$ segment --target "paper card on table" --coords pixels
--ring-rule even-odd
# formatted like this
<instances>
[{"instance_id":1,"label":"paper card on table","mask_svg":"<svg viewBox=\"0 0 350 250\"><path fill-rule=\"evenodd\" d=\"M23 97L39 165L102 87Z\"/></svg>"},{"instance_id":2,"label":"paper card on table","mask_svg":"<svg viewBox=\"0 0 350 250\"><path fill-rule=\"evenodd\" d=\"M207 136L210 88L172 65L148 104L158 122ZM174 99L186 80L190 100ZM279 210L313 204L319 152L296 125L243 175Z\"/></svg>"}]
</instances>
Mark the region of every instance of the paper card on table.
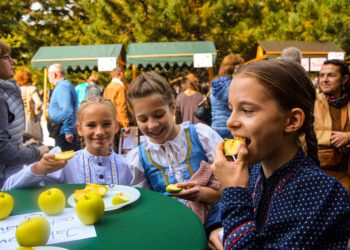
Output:
<instances>
[{"instance_id":1,"label":"paper card on table","mask_svg":"<svg viewBox=\"0 0 350 250\"><path fill-rule=\"evenodd\" d=\"M96 237L96 233L94 225L89 226L85 225L79 220L75 214L74 208L66 208L61 214L53 216L49 216L39 212L17 215L8 217L4 220L0 221L0 249L17 249L18 245L15 235L16 229L19 224L26 219L30 217L38 216L42 216L46 218L50 224L51 230L51 234L49 239L47 245L70 241L78 240L86 238Z\"/></svg>"}]
</instances>

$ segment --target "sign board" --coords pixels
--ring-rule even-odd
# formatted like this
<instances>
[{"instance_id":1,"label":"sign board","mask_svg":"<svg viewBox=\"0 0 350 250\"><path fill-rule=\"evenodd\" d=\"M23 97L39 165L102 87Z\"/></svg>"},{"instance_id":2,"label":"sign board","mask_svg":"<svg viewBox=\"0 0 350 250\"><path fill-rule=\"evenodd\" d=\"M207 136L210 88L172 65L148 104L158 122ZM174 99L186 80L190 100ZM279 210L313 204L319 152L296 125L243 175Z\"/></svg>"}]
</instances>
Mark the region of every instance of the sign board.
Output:
<instances>
[{"instance_id":1,"label":"sign board","mask_svg":"<svg viewBox=\"0 0 350 250\"><path fill-rule=\"evenodd\" d=\"M117 61L115 57L102 57L97 59L98 61L98 70L99 72L108 71L112 71L117 65Z\"/></svg>"},{"instance_id":2,"label":"sign board","mask_svg":"<svg viewBox=\"0 0 350 250\"><path fill-rule=\"evenodd\" d=\"M210 53L198 53L193 55L193 64L194 68L209 68L213 67L212 58L212 54Z\"/></svg>"},{"instance_id":3,"label":"sign board","mask_svg":"<svg viewBox=\"0 0 350 250\"><path fill-rule=\"evenodd\" d=\"M310 71L310 63L309 58L302 58L301 63L301 64L306 71Z\"/></svg>"},{"instance_id":4,"label":"sign board","mask_svg":"<svg viewBox=\"0 0 350 250\"><path fill-rule=\"evenodd\" d=\"M324 61L328 60L326 59L328 58L311 58L310 61L310 71L320 71L322 64L323 66Z\"/></svg>"},{"instance_id":5,"label":"sign board","mask_svg":"<svg viewBox=\"0 0 350 250\"><path fill-rule=\"evenodd\" d=\"M328 55L328 59L335 59L344 60L345 54L346 53L340 52L329 52Z\"/></svg>"},{"instance_id":6,"label":"sign board","mask_svg":"<svg viewBox=\"0 0 350 250\"><path fill-rule=\"evenodd\" d=\"M26 219L31 217L42 216L46 218L50 224L51 233L47 244L53 244L57 243L78 240L93 237L97 237L95 229L93 225L88 226L83 224L76 216L74 208L65 208L62 214L51 216L45 215L44 213L40 212L11 216L5 219L0 221L0 249L5 249L14 250L18 248L18 244L15 235L16 229L19 224Z\"/></svg>"}]
</instances>

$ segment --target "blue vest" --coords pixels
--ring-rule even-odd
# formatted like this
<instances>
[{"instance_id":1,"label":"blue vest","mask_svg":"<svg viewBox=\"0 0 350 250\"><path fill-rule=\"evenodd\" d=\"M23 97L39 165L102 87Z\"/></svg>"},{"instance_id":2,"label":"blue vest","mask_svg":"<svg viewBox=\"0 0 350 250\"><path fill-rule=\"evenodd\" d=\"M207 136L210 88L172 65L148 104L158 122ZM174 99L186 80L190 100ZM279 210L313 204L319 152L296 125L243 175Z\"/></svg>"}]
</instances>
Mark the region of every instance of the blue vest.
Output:
<instances>
[{"instance_id":1,"label":"blue vest","mask_svg":"<svg viewBox=\"0 0 350 250\"><path fill-rule=\"evenodd\" d=\"M174 172L167 166L162 166L158 164L153 160L149 151L144 149L140 144L138 150L140 158L140 161L144 169L146 177L151 186L153 190L165 194L169 194L165 191L165 187L169 184L173 184L177 183ZM201 160L207 161L206 154L199 139L195 129L195 125L190 125L185 131L187 143L187 152L185 160L180 164L182 171L183 178L184 182L188 181L191 177L199 168Z\"/></svg>"}]
</instances>

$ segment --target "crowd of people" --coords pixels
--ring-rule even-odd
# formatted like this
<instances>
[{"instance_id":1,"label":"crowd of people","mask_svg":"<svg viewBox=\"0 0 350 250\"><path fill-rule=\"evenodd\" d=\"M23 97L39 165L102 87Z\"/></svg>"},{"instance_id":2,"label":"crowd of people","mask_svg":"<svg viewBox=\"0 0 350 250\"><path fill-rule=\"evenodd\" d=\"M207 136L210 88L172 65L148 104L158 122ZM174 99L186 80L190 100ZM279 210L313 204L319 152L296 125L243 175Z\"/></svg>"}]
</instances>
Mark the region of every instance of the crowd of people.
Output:
<instances>
[{"instance_id":1,"label":"crowd of people","mask_svg":"<svg viewBox=\"0 0 350 250\"><path fill-rule=\"evenodd\" d=\"M48 69L48 79L54 86L48 106L48 129L57 147L50 151L48 147L40 143L40 139L26 134L25 120L34 115L40 117L42 105L36 88L32 85L30 71L19 71L15 78L18 82L10 80L14 75L14 61L11 57L11 48L5 43L0 41L0 112L3 117L0 122L0 186L4 190L61 183L89 183L126 185L149 189L167 195L166 186L174 183L183 190L172 195L180 202L193 210L203 224L208 235L208 246L212 249L345 249L350 235L350 167L349 149L350 145L350 111L349 107L350 75L348 66L341 60L326 60L321 68L318 80L318 91L301 64L301 51L295 48L285 49L279 59L255 62L245 65L241 55L228 54L222 61L217 78L212 81L210 93L200 93L196 76L189 74L184 79L182 87L183 92L175 97L170 85L166 79L154 71L146 72L127 85L122 68L115 68L111 73L112 80L103 91L98 85L98 77L94 72L86 82L75 87L65 78L65 70L61 64L53 64ZM139 145L124 155L118 154L116 149L121 131L128 133L133 121L142 134ZM224 153L224 139L235 137L244 138L235 161L228 160ZM210 99L212 116L211 125L205 124L193 115L203 98ZM74 157L68 161L54 159L54 150L76 150Z\"/></svg>"}]
</instances>

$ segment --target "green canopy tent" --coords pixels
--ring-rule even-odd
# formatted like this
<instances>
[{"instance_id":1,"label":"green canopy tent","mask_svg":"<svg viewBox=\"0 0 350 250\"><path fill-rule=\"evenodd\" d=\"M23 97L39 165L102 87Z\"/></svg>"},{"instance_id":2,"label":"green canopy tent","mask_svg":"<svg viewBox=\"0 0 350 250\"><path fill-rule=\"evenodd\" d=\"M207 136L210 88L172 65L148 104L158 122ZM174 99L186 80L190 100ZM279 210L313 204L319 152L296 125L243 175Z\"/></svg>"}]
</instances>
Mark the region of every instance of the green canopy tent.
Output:
<instances>
[{"instance_id":1,"label":"green canopy tent","mask_svg":"<svg viewBox=\"0 0 350 250\"><path fill-rule=\"evenodd\" d=\"M104 58L115 58L117 63L121 67L125 67L125 52L124 48L122 44L106 44L102 45L92 45L70 46L59 46L41 47L32 58L31 63L33 68L38 67L40 70L44 68L44 105L46 108L47 92L47 69L51 64L58 63L63 65L66 69L70 67L74 69L80 68L81 69L86 69L86 68L91 70L98 67L99 59ZM46 109L44 109L44 117L46 117Z\"/></svg>"},{"instance_id":2,"label":"green canopy tent","mask_svg":"<svg viewBox=\"0 0 350 250\"><path fill-rule=\"evenodd\" d=\"M181 66L185 65L192 66L194 61L194 54L212 54L212 63L214 66L216 59L217 54L215 46L213 42L209 41L195 41L193 42L189 41L187 42L166 42L144 43L131 43L128 47L128 51L126 57L127 67L132 67L133 71L133 77L136 77L137 72L137 67L141 66L145 67L149 66L155 67L157 64L163 67L167 65L172 66L176 65ZM209 80L213 79L213 71L212 67L208 67L209 75Z\"/></svg>"}]
</instances>

